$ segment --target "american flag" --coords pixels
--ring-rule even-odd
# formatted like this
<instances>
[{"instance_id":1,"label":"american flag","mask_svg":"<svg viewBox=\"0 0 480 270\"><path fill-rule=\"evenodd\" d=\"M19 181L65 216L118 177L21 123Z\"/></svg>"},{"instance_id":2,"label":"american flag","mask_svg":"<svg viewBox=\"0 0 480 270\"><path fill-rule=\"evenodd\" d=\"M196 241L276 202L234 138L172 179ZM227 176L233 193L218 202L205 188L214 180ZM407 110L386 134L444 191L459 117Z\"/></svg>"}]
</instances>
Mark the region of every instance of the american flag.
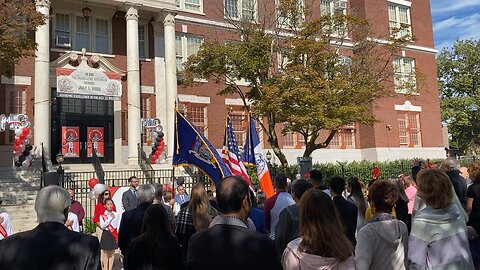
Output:
<instances>
[{"instance_id":1,"label":"american flag","mask_svg":"<svg viewBox=\"0 0 480 270\"><path fill-rule=\"evenodd\" d=\"M231 170L232 174L242 176L251 187L251 181L248 175L245 167L240 157L239 150L233 129L232 124L231 118L227 115L227 120L225 134L224 145L222 148L222 158L225 163Z\"/></svg>"}]
</instances>

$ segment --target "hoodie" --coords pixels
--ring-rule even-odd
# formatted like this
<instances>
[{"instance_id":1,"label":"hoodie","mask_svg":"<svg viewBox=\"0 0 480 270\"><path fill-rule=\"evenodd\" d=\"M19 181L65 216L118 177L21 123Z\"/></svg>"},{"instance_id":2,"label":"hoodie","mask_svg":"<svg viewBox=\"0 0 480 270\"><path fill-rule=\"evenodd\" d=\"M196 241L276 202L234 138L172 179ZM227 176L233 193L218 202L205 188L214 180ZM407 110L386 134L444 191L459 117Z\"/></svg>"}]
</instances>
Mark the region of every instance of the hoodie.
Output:
<instances>
[{"instance_id":1,"label":"hoodie","mask_svg":"<svg viewBox=\"0 0 480 270\"><path fill-rule=\"evenodd\" d=\"M464 220L461 215L460 211L455 204L451 204L443 209L434 209L428 206L418 212L414 217L412 221L412 228L409 240L409 250L411 251L408 256L410 269L461 270L467 270L474 269L469 247L466 225Z\"/></svg>"},{"instance_id":2,"label":"hoodie","mask_svg":"<svg viewBox=\"0 0 480 270\"><path fill-rule=\"evenodd\" d=\"M354 259L353 255L344 261L340 262L335 258L318 256L299 251L298 248L301 242L302 238L300 237L290 242L284 252L282 258L282 263L284 270L341 270L355 270L355 266Z\"/></svg>"},{"instance_id":3,"label":"hoodie","mask_svg":"<svg viewBox=\"0 0 480 270\"><path fill-rule=\"evenodd\" d=\"M355 254L355 263L358 270L405 270L407 265L407 249L408 233L407 226L401 221L391 218L391 219L380 221L374 221L374 219L359 230Z\"/></svg>"}]
</instances>

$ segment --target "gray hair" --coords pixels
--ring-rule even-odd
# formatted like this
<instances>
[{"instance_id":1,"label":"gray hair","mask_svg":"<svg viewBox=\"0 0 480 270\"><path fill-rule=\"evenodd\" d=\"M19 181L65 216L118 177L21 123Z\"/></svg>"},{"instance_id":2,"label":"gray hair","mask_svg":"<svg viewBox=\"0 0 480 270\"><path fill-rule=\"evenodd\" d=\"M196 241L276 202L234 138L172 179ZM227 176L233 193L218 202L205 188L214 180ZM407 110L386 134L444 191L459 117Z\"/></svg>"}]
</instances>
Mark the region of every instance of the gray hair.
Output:
<instances>
[{"instance_id":1,"label":"gray hair","mask_svg":"<svg viewBox=\"0 0 480 270\"><path fill-rule=\"evenodd\" d=\"M444 166L449 170L458 170L460 169L460 165L458 161L454 159L451 158L447 158L446 160L442 162L442 167Z\"/></svg>"},{"instance_id":2,"label":"gray hair","mask_svg":"<svg viewBox=\"0 0 480 270\"><path fill-rule=\"evenodd\" d=\"M141 203L146 203L144 202L152 203L154 198L155 190L154 186L150 184L143 184L139 186L137 193L138 202Z\"/></svg>"},{"instance_id":3,"label":"gray hair","mask_svg":"<svg viewBox=\"0 0 480 270\"><path fill-rule=\"evenodd\" d=\"M69 210L71 202L69 194L66 189L59 186L52 185L43 188L38 192L35 203L35 210L37 214L37 219L38 223L53 222L64 223L66 219L66 215L65 210Z\"/></svg>"}]
</instances>

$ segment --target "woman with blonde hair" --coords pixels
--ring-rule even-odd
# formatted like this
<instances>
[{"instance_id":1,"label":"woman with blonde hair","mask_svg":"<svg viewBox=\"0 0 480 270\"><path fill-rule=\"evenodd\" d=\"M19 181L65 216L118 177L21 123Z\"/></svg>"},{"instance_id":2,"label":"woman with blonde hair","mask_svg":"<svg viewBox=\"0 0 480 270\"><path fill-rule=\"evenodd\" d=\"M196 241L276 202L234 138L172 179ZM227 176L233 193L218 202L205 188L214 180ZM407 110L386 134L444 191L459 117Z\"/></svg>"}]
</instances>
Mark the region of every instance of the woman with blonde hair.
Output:
<instances>
[{"instance_id":1,"label":"woman with blonde hair","mask_svg":"<svg viewBox=\"0 0 480 270\"><path fill-rule=\"evenodd\" d=\"M218 211L210 206L209 199L206 191L202 185L196 183L191 190L190 200L188 206L180 211L177 216L177 220L175 233L180 243L184 257L186 258L188 247L188 243L190 238L194 233L202 231L208 228L209 225L213 218L218 215Z\"/></svg>"},{"instance_id":2,"label":"woman with blonde hair","mask_svg":"<svg viewBox=\"0 0 480 270\"><path fill-rule=\"evenodd\" d=\"M446 173L438 169L424 169L419 172L416 178L417 186L417 195L422 198L426 205L426 207L416 213L413 218L411 232L409 240L409 252L408 256L410 269L474 269L469 247L467 228L458 208L452 201L453 196L455 196L452 183Z\"/></svg>"},{"instance_id":3,"label":"woman with blonde hair","mask_svg":"<svg viewBox=\"0 0 480 270\"><path fill-rule=\"evenodd\" d=\"M314 269L319 269L326 270L330 269L343 270L354 270L355 268L353 253L354 249L352 244L347 237L344 231L342 223L331 199L327 194L320 190L311 189L302 195L300 202L300 233L301 237L294 240L289 243L283 254L282 260L282 264L285 270Z\"/></svg>"}]
</instances>

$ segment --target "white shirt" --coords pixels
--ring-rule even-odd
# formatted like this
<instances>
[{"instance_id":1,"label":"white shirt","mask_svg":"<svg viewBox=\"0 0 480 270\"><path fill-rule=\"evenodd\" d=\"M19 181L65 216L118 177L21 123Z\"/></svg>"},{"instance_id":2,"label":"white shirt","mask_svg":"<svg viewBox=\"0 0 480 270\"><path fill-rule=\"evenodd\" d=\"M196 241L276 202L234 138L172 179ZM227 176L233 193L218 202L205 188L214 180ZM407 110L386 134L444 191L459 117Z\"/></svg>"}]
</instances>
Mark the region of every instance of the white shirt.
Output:
<instances>
[{"instance_id":1,"label":"white shirt","mask_svg":"<svg viewBox=\"0 0 480 270\"><path fill-rule=\"evenodd\" d=\"M180 210L180 204L178 202L174 202L172 212L173 210L174 215L177 216ZM165 203L164 204L171 208L171 205L167 202Z\"/></svg>"},{"instance_id":2,"label":"white shirt","mask_svg":"<svg viewBox=\"0 0 480 270\"><path fill-rule=\"evenodd\" d=\"M118 229L119 223L119 215L115 212L110 212L114 214L114 217L112 217L110 213L109 214L107 210L106 212L105 210L104 215L106 215L107 219L103 219L105 218L101 215L99 220L100 222L100 226L103 230L107 230L109 225L112 225L113 228Z\"/></svg>"},{"instance_id":3,"label":"white shirt","mask_svg":"<svg viewBox=\"0 0 480 270\"><path fill-rule=\"evenodd\" d=\"M72 227L72 231L79 232L80 230L79 226L78 217L75 213L69 212L67 218L68 221L73 221Z\"/></svg>"},{"instance_id":4,"label":"white shirt","mask_svg":"<svg viewBox=\"0 0 480 270\"><path fill-rule=\"evenodd\" d=\"M3 217L4 221L0 224L3 226L7 233L7 236L9 236L13 234L12 232L12 228L11 227L9 215L5 212L1 212L3 213L0 213L0 216ZM4 239L3 235L1 233L0 236L0 240Z\"/></svg>"}]
</instances>

